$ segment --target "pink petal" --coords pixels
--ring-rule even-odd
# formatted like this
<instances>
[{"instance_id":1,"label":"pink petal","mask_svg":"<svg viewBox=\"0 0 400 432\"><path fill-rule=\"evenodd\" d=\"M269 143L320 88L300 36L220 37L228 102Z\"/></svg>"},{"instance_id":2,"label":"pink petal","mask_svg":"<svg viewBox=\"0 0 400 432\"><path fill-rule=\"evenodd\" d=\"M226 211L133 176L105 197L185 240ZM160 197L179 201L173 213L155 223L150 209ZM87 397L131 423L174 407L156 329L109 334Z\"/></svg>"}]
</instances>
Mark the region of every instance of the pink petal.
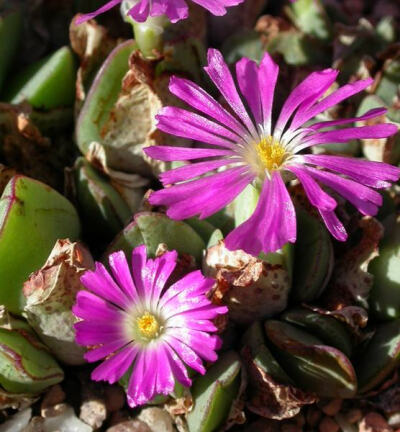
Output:
<instances>
[{"instance_id":1,"label":"pink petal","mask_svg":"<svg viewBox=\"0 0 400 432\"><path fill-rule=\"evenodd\" d=\"M101 363L98 367L94 369L91 375L91 379L95 381L103 380L109 382L107 383L113 384L119 380L126 372L133 363L138 352L138 348L133 345L130 345L108 359Z\"/></svg>"},{"instance_id":2,"label":"pink petal","mask_svg":"<svg viewBox=\"0 0 400 432\"><path fill-rule=\"evenodd\" d=\"M103 264L96 262L94 271L86 271L80 278L81 282L86 288L102 298L124 309L128 306L130 302L123 291L119 288L103 265Z\"/></svg>"},{"instance_id":3,"label":"pink petal","mask_svg":"<svg viewBox=\"0 0 400 432\"><path fill-rule=\"evenodd\" d=\"M306 111L302 112L296 119L296 121L293 121L291 127L295 129L314 117L335 105L355 94L363 90L373 83L373 79L367 79L365 80L361 80L344 86L340 88L326 97L316 104L311 107Z\"/></svg>"},{"instance_id":4,"label":"pink petal","mask_svg":"<svg viewBox=\"0 0 400 432\"><path fill-rule=\"evenodd\" d=\"M191 347L185 344L181 341L172 335L168 335L165 340L175 351L186 364L193 369L201 374L205 374L206 370L203 365L201 359Z\"/></svg>"},{"instance_id":5,"label":"pink petal","mask_svg":"<svg viewBox=\"0 0 400 432\"><path fill-rule=\"evenodd\" d=\"M258 136L253 123L248 114L238 93L232 76L227 65L224 60L222 55L218 50L210 48L207 53L208 66L204 68L206 72L237 116L240 118L252 135L256 137Z\"/></svg>"},{"instance_id":6,"label":"pink petal","mask_svg":"<svg viewBox=\"0 0 400 432\"><path fill-rule=\"evenodd\" d=\"M218 145L230 149L234 149L237 142L241 140L241 137L231 131L224 126L212 121L201 115L176 107L164 107L156 117L159 122L157 125L158 128L168 133L172 130L174 135L213 145Z\"/></svg>"},{"instance_id":7,"label":"pink petal","mask_svg":"<svg viewBox=\"0 0 400 432\"><path fill-rule=\"evenodd\" d=\"M147 250L145 245L141 245L132 250L132 256L131 260L132 264L132 270L134 282L138 293L139 297L143 299L146 298L146 291L144 283L144 275L146 270L147 260Z\"/></svg>"},{"instance_id":8,"label":"pink petal","mask_svg":"<svg viewBox=\"0 0 400 432\"><path fill-rule=\"evenodd\" d=\"M240 136L245 136L246 132L244 128L238 120L237 120L224 108L204 90L196 84L191 81L173 76L170 81L169 88L172 94L183 100L192 107L207 115L229 128Z\"/></svg>"},{"instance_id":9,"label":"pink petal","mask_svg":"<svg viewBox=\"0 0 400 432\"><path fill-rule=\"evenodd\" d=\"M84 358L89 362L96 362L110 355L111 354L116 352L126 345L128 344L125 338L121 339L115 340L113 342L107 343L99 347L92 349L85 353Z\"/></svg>"},{"instance_id":10,"label":"pink petal","mask_svg":"<svg viewBox=\"0 0 400 432\"><path fill-rule=\"evenodd\" d=\"M293 165L285 167L289 170L293 172L300 181L307 196L309 200L312 205L318 208L326 211L330 211L334 209L337 204L335 200L323 190L313 178L309 175L305 169L300 166L295 166Z\"/></svg>"},{"instance_id":11,"label":"pink petal","mask_svg":"<svg viewBox=\"0 0 400 432\"><path fill-rule=\"evenodd\" d=\"M260 93L263 115L263 126L264 130L267 135L271 135L271 127L272 107L273 105L275 88L279 72L279 68L277 64L273 61L269 54L266 52L263 57L260 64L259 71L259 85Z\"/></svg>"},{"instance_id":12,"label":"pink petal","mask_svg":"<svg viewBox=\"0 0 400 432\"><path fill-rule=\"evenodd\" d=\"M340 241L347 241L347 233L343 225L337 217L334 211L325 211L319 210L321 216L326 226L333 237Z\"/></svg>"},{"instance_id":13,"label":"pink petal","mask_svg":"<svg viewBox=\"0 0 400 432\"><path fill-rule=\"evenodd\" d=\"M111 270L115 279L128 298L132 301L138 301L138 294L134 285L130 269L124 252L123 251L119 251L114 253L109 256L109 262Z\"/></svg>"},{"instance_id":14,"label":"pink petal","mask_svg":"<svg viewBox=\"0 0 400 432\"><path fill-rule=\"evenodd\" d=\"M192 179L231 163L239 162L241 160L238 158L222 158L224 159L219 159L202 162L188 164L171 170L160 174L160 179L164 186L170 184Z\"/></svg>"},{"instance_id":15,"label":"pink petal","mask_svg":"<svg viewBox=\"0 0 400 432\"><path fill-rule=\"evenodd\" d=\"M326 70L311 73L299 84L295 88L289 95L282 108L274 130L274 137L279 140L290 118L297 109L299 109L295 116L290 128L290 131L296 129L296 117L300 116L301 112L309 106L313 102L319 98L336 79L338 72L332 69L324 69Z\"/></svg>"},{"instance_id":16,"label":"pink petal","mask_svg":"<svg viewBox=\"0 0 400 432\"><path fill-rule=\"evenodd\" d=\"M387 108L375 108L370 110L361 116L357 117L349 118L345 118L336 120L319 122L308 127L313 130L318 130L323 128L341 125L352 123L359 121L363 121L383 115L387 112Z\"/></svg>"},{"instance_id":17,"label":"pink petal","mask_svg":"<svg viewBox=\"0 0 400 432\"><path fill-rule=\"evenodd\" d=\"M262 251L265 253L274 252L288 242L294 242L296 238L296 220L294 207L279 172L274 171L270 180L265 180L261 194L256 208L252 216L229 234L226 239L225 244L228 249L233 250L241 249L250 254L256 256Z\"/></svg>"},{"instance_id":18,"label":"pink petal","mask_svg":"<svg viewBox=\"0 0 400 432\"><path fill-rule=\"evenodd\" d=\"M400 168L384 163L364 160L348 157L324 155L303 155L305 162L317 165L318 166L339 172L366 186L378 188L386 188L391 186L390 181L394 182L398 180L400 176Z\"/></svg>"},{"instance_id":19,"label":"pink petal","mask_svg":"<svg viewBox=\"0 0 400 432\"><path fill-rule=\"evenodd\" d=\"M350 202L362 213L366 215L375 215L377 212L377 206L382 205L382 196L377 192L361 184L329 172L323 171L310 167L304 167L312 176L332 189L336 191Z\"/></svg>"},{"instance_id":20,"label":"pink petal","mask_svg":"<svg viewBox=\"0 0 400 432\"><path fill-rule=\"evenodd\" d=\"M101 14L106 12L117 5L121 3L122 0L111 0L101 7L95 11L87 14L82 15L75 19L75 23L76 25L80 25L80 24L96 17Z\"/></svg>"},{"instance_id":21,"label":"pink petal","mask_svg":"<svg viewBox=\"0 0 400 432\"><path fill-rule=\"evenodd\" d=\"M201 148L189 148L170 146L150 146L143 149L144 152L150 157L154 159L165 161L181 161L190 160L209 157L222 156L229 156L235 154L230 150L213 149Z\"/></svg>"},{"instance_id":22,"label":"pink petal","mask_svg":"<svg viewBox=\"0 0 400 432\"><path fill-rule=\"evenodd\" d=\"M120 309L116 307L107 301L88 291L82 290L77 293L76 302L72 309L73 313L80 318L91 321L115 321L119 319L123 313Z\"/></svg>"}]
</instances>

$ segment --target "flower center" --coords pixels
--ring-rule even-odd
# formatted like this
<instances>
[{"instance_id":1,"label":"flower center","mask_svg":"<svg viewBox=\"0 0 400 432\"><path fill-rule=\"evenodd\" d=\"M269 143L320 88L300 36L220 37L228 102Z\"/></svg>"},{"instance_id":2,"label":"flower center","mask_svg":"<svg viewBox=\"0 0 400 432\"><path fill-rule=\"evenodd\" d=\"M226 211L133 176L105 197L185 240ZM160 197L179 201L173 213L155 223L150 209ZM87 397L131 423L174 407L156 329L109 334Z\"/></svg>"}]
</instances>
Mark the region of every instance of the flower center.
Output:
<instances>
[{"instance_id":1,"label":"flower center","mask_svg":"<svg viewBox=\"0 0 400 432\"><path fill-rule=\"evenodd\" d=\"M258 156L265 167L269 171L277 169L280 167L284 159L286 152L283 146L271 136L269 136L261 139L261 140L256 146Z\"/></svg>"},{"instance_id":2,"label":"flower center","mask_svg":"<svg viewBox=\"0 0 400 432\"><path fill-rule=\"evenodd\" d=\"M136 321L137 323L137 327L142 337L152 339L159 335L158 334L160 327L159 323L155 316L147 312L145 312L142 316L138 317Z\"/></svg>"}]
</instances>

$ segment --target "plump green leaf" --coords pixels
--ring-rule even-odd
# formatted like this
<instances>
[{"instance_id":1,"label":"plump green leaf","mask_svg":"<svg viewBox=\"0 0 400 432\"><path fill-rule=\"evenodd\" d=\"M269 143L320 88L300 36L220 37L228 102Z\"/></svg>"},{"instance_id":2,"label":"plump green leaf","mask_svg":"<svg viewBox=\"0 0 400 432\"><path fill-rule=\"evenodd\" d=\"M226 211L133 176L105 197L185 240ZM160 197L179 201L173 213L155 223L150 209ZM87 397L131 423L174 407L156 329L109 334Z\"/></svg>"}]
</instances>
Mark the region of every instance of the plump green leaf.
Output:
<instances>
[{"instance_id":1,"label":"plump green leaf","mask_svg":"<svg viewBox=\"0 0 400 432\"><path fill-rule=\"evenodd\" d=\"M360 354L360 358L356 368L359 384L359 392L364 393L372 389L376 386L381 383L399 366L400 360L400 320L397 320L379 325L374 335L364 351Z\"/></svg>"},{"instance_id":2,"label":"plump green leaf","mask_svg":"<svg viewBox=\"0 0 400 432\"><path fill-rule=\"evenodd\" d=\"M287 13L295 25L303 32L324 41L331 39L332 35L332 25L325 11L321 0L296 0L296 2L291 3L290 8L287 8Z\"/></svg>"},{"instance_id":3,"label":"plump green leaf","mask_svg":"<svg viewBox=\"0 0 400 432\"><path fill-rule=\"evenodd\" d=\"M381 319L386 320L400 317L400 247L398 243L383 245L379 252L379 256L369 263L368 271L374 276L373 285L370 295L369 302L370 307L374 314Z\"/></svg>"},{"instance_id":4,"label":"plump green leaf","mask_svg":"<svg viewBox=\"0 0 400 432\"><path fill-rule=\"evenodd\" d=\"M235 352L231 351L221 355L219 360L209 369L205 375L196 379L191 390L194 402L194 406L191 412L187 416L187 420L190 432L213 432L217 430L227 418L232 404L239 390L241 365L239 357Z\"/></svg>"},{"instance_id":5,"label":"plump green leaf","mask_svg":"<svg viewBox=\"0 0 400 432\"><path fill-rule=\"evenodd\" d=\"M75 209L69 201L50 187L42 183L23 176L14 176L6 187L0 199L0 304L4 304L11 312L20 313L24 305L24 298L22 294L22 285L27 279L30 273L41 267L47 258L57 239L66 238L73 240L79 237L80 231L80 222Z\"/></svg>"},{"instance_id":6,"label":"plump green leaf","mask_svg":"<svg viewBox=\"0 0 400 432\"><path fill-rule=\"evenodd\" d=\"M327 345L337 348L349 357L352 355L352 341L350 336L346 329L345 325L336 319L332 317L314 312L305 308L296 308L291 310L284 312L281 318L284 321L303 328L307 331L317 336Z\"/></svg>"},{"instance_id":7,"label":"plump green leaf","mask_svg":"<svg viewBox=\"0 0 400 432\"><path fill-rule=\"evenodd\" d=\"M131 216L131 212L127 204L118 192L110 183L108 179L93 168L85 158L81 157L77 159L74 168L74 176L76 196L79 212L90 234L95 235L106 241L110 241L124 226L129 220Z\"/></svg>"},{"instance_id":8,"label":"plump green leaf","mask_svg":"<svg viewBox=\"0 0 400 432\"><path fill-rule=\"evenodd\" d=\"M75 87L76 67L74 58L72 52L69 47L63 47L49 56L29 66L16 76L10 83L5 93L5 99L11 103L16 104L25 101L29 102L33 107L48 110L55 108L66 106L72 106L75 98Z\"/></svg>"},{"instance_id":9,"label":"plump green leaf","mask_svg":"<svg viewBox=\"0 0 400 432\"><path fill-rule=\"evenodd\" d=\"M116 237L107 250L105 256L117 250L123 250L129 255L133 248L144 243L147 246L148 254L154 256L160 243L165 243L170 250L177 250L180 254L184 253L192 255L200 262L205 244L201 237L186 223L172 220L163 214L148 212L143 212L135 215L134 222L130 224Z\"/></svg>"},{"instance_id":10,"label":"plump green leaf","mask_svg":"<svg viewBox=\"0 0 400 432\"><path fill-rule=\"evenodd\" d=\"M291 295L294 300L300 302L312 301L320 295L326 286L332 272L334 259L332 243L328 232L324 226L314 217L310 215L303 210L298 208L296 212L298 227L298 233L297 240L294 246L294 254L293 285Z\"/></svg>"},{"instance_id":11,"label":"plump green leaf","mask_svg":"<svg viewBox=\"0 0 400 432\"><path fill-rule=\"evenodd\" d=\"M94 81L78 119L76 136L78 146L83 154L87 154L89 145L92 141L101 142L101 128L108 118L111 110L119 95L122 85L122 79L128 70L128 59L135 46L134 41L128 41L117 46L109 55L99 71Z\"/></svg>"},{"instance_id":12,"label":"plump green leaf","mask_svg":"<svg viewBox=\"0 0 400 432\"><path fill-rule=\"evenodd\" d=\"M271 320L264 323L267 337L274 347L274 352L279 362L298 387L304 390L314 392L321 397L332 398L352 398L355 394L357 387L356 376L352 365L349 360L342 352L335 348L324 344L321 339L292 325L282 322Z\"/></svg>"},{"instance_id":13,"label":"plump green leaf","mask_svg":"<svg viewBox=\"0 0 400 432\"><path fill-rule=\"evenodd\" d=\"M64 376L63 372L46 348L37 338L32 329L24 321L15 319L9 316L3 309L0 313L0 384L6 392L15 393L36 394L57 383L63 380Z\"/></svg>"}]
</instances>

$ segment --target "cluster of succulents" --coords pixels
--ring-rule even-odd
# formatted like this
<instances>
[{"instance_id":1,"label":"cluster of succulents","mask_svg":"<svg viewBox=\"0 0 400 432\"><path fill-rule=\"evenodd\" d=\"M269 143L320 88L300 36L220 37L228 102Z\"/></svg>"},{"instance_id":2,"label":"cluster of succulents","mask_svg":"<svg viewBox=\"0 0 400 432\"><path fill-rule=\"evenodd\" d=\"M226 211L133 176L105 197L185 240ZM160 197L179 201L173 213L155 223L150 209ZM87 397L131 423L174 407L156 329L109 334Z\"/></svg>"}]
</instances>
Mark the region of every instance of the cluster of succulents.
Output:
<instances>
[{"instance_id":1,"label":"cluster of succulents","mask_svg":"<svg viewBox=\"0 0 400 432\"><path fill-rule=\"evenodd\" d=\"M376 216L364 216L335 192L336 211L349 236L345 243L333 239L301 183L291 177L286 183L297 221L297 237L276 250L252 254L230 248L228 235L252 217L261 192L250 184L231 202L212 215L174 220L163 202L154 202L154 191L162 189L159 180L167 171L188 166L174 159L156 160L144 149L166 147L199 149L197 144L182 133L168 134L161 125L166 106L183 108L185 104L167 89L172 75L192 81L220 100L203 69L208 46L218 47L230 67L243 57L260 62L267 51L281 68L274 101L281 108L290 91L312 72L333 66L341 72L322 93L359 80L372 80L366 90L316 115L317 122L333 121L332 130L340 130L339 118L354 118L354 126L366 127L388 122L400 128L400 6L396 0L303 0L291 1L265 0L221 1L229 9L225 16L214 16L195 2L188 2L188 18L172 24L159 17L133 21L128 11L139 4L128 0L94 21L81 16L107 3L101 0L25 1L0 1L0 415L3 431L129 431L144 432L285 431L400 431L400 234L399 191L397 183L380 190L383 203ZM116 274L112 259L137 253L144 244L150 265L165 264L176 250L173 266L167 276L171 292L192 274L211 283L198 310L192 305L196 325L209 328L218 358L201 353L184 362L189 365L168 391L142 403L132 402L132 368L108 383L90 381L95 366L87 362L103 359L94 355L109 327L99 327L99 338L84 338L87 317L81 296L88 290L112 310L119 301L89 287L99 268L111 273L123 292L129 282ZM316 155L344 156L398 166L400 161L400 132L379 138L361 138L315 146L309 152ZM150 320L137 325L151 339L158 330L158 323ZM200 316L201 308L218 310L211 318ZM151 293L148 307L138 319L147 318L155 293ZM377 119L363 114L382 107ZM115 355L110 351L103 356L105 365ZM133 268L134 286L140 291ZM155 376L154 388L161 388ZM220 109L230 109L223 101Z\"/></svg>"}]
</instances>

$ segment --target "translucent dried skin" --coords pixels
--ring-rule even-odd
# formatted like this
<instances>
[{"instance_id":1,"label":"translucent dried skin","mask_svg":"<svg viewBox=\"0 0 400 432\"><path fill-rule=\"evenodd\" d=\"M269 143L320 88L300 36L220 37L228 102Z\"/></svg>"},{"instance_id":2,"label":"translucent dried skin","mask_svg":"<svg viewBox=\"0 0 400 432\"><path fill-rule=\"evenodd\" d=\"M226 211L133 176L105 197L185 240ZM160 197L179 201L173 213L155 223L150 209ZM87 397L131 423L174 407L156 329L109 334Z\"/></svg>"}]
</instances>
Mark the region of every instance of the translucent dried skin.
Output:
<instances>
[{"instance_id":1,"label":"translucent dried skin","mask_svg":"<svg viewBox=\"0 0 400 432\"><path fill-rule=\"evenodd\" d=\"M232 321L242 324L247 324L255 320L265 318L281 312L285 309L290 288L290 275L284 264L272 264L252 256L242 251L230 251L226 248L221 240L217 245L208 249L203 264L203 269L207 275L217 280L217 288L213 295L215 300L229 306L229 316Z\"/></svg>"},{"instance_id":2,"label":"translucent dried skin","mask_svg":"<svg viewBox=\"0 0 400 432\"><path fill-rule=\"evenodd\" d=\"M298 414L303 406L314 403L318 400L317 396L303 391L291 385L278 382L269 374L262 367L260 363L255 362L250 353L250 348L245 348L242 352L242 356L245 362L247 370L249 374L249 379L252 386L251 395L246 405L251 411L263 417L279 420L293 417Z\"/></svg>"},{"instance_id":3,"label":"translucent dried skin","mask_svg":"<svg viewBox=\"0 0 400 432\"><path fill-rule=\"evenodd\" d=\"M94 267L94 263L89 251L81 243L72 243L68 240L58 240L44 266L36 272L32 273L28 281L24 283L24 293L27 303L24 310L28 321L40 337L52 351L56 357L68 365L84 364L83 356L85 349L75 344L75 332L73 326L76 321L71 309L75 301L77 292L82 289L80 277L85 271Z\"/></svg>"}]
</instances>

